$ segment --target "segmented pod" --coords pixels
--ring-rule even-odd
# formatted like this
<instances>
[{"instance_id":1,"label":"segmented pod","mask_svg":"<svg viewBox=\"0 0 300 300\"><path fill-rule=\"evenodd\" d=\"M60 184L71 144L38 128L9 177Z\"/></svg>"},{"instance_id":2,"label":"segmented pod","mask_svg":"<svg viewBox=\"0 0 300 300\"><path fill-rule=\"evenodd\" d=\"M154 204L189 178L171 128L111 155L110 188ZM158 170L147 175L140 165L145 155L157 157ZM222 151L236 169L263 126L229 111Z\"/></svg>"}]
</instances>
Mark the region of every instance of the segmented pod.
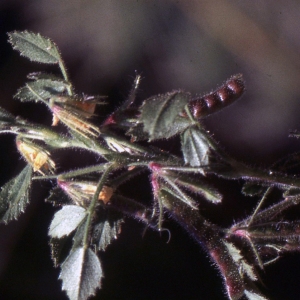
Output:
<instances>
[{"instance_id":1,"label":"segmented pod","mask_svg":"<svg viewBox=\"0 0 300 300\"><path fill-rule=\"evenodd\" d=\"M199 119L218 111L223 108L231 104L239 98L240 98L245 90L245 86L242 74L236 74L231 77L220 87L214 91L205 95L204 96L192 99L189 103L189 108L194 118Z\"/></svg>"}]
</instances>

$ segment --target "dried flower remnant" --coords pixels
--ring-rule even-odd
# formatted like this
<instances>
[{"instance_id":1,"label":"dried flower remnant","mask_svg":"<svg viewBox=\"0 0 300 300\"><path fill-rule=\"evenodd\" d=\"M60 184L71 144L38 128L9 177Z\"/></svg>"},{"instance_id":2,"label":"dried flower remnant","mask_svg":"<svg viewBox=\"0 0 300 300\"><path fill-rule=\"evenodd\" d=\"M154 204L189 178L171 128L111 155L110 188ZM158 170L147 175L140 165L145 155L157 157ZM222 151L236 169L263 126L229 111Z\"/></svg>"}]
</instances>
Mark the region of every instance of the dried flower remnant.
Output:
<instances>
[{"instance_id":1,"label":"dried flower remnant","mask_svg":"<svg viewBox=\"0 0 300 300\"><path fill-rule=\"evenodd\" d=\"M60 104L64 107L70 109L71 108L75 109L81 114L87 118L89 118L93 116L97 105L102 105L106 104L103 100L107 97L101 96L85 96L85 95L81 97L77 96L58 96L50 98L49 102L50 106L56 103Z\"/></svg>"},{"instance_id":2,"label":"dried flower remnant","mask_svg":"<svg viewBox=\"0 0 300 300\"><path fill-rule=\"evenodd\" d=\"M56 126L58 124L58 120L65 124L66 126L75 131L85 136L92 135L90 136L98 137L100 133L100 131L98 127L87 121L85 117L81 116L76 110L64 108L58 105L52 105L51 109L53 113L53 121L52 126Z\"/></svg>"},{"instance_id":3,"label":"dried flower remnant","mask_svg":"<svg viewBox=\"0 0 300 300\"><path fill-rule=\"evenodd\" d=\"M57 181L59 187L78 205L85 207L87 207L91 201L96 191L97 186L97 182L79 181L75 181L65 180L62 178L58 178ZM99 201L103 201L104 204L107 204L110 200L114 192L113 188L108 186L104 185L99 194L98 199Z\"/></svg>"},{"instance_id":4,"label":"dried flower remnant","mask_svg":"<svg viewBox=\"0 0 300 300\"><path fill-rule=\"evenodd\" d=\"M55 164L53 160L51 159L50 158L50 153L44 149L26 139L18 138L17 137L16 144L19 151L29 164L32 165L34 172L39 172L43 175L50 172L50 173L54 173L55 168Z\"/></svg>"}]
</instances>

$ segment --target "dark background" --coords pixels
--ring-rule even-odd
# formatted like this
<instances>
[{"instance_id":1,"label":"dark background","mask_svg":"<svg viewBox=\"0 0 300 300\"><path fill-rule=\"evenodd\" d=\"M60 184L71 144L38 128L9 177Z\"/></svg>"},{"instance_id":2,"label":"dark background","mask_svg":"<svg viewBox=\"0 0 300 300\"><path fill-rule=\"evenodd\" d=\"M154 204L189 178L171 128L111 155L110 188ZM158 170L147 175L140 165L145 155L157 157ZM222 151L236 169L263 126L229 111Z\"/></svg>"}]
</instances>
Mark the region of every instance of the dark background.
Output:
<instances>
[{"instance_id":1,"label":"dark background","mask_svg":"<svg viewBox=\"0 0 300 300\"><path fill-rule=\"evenodd\" d=\"M243 73L247 87L247 92L242 99L226 109L206 119L204 123L229 154L248 164L266 168L281 157L300 150L300 141L288 138L289 130L300 128L299 116L300 110L300 5L298 0L262 1L258 0L244 1L220 0L198 1L131 1L71 0L67 1L51 0L0 0L0 105L12 113L45 124L51 124L51 116L43 106L30 104L21 104L11 97L25 82L27 73L40 70L55 71L55 68L31 63L13 51L7 41L6 32L27 29L49 37L57 43L68 68L71 79L76 89L87 94L109 95L110 108L118 105L127 95L136 71L142 74L143 79L140 88L139 99L180 88L195 93L208 92L235 73ZM102 290L96 295L98 299L224 299L222 282L216 270L200 247L177 225L167 220L166 226L172 231L171 241L167 244L167 236L149 230L142 238L144 226L128 219L117 242L110 245L105 253L100 254L105 276ZM65 293L60 291L61 282L57 280L59 269L53 269L48 242L47 230L55 210L44 201L52 184L34 183L32 191L32 201L25 214L21 216L18 222L0 226L0 299L66 299ZM293 253L266 269L263 278L267 294L272 299L300 299L300 257ZM219 188L224 194L224 204L217 207L208 206L211 215L204 210L213 222L226 226L246 216L253 209L256 200L239 196L242 182L219 181ZM0 140L1 146L0 165L2 185L19 172L24 165L14 146L14 137L3 135ZM85 162L85 153L74 153L70 156L61 153L57 161L62 167L77 160ZM149 190L146 179L132 186L136 195L147 199ZM176 149L178 142L172 141L171 148Z\"/></svg>"}]
</instances>

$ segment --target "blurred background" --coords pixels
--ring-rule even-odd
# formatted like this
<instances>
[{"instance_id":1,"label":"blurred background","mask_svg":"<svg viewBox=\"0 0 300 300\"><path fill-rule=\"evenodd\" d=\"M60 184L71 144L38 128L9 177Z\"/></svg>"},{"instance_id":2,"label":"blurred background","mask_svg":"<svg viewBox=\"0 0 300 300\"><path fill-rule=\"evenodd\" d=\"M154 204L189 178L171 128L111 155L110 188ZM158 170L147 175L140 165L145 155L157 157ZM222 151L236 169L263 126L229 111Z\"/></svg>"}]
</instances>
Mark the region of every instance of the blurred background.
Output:
<instances>
[{"instance_id":1,"label":"blurred background","mask_svg":"<svg viewBox=\"0 0 300 300\"><path fill-rule=\"evenodd\" d=\"M227 152L248 164L266 168L281 157L300 150L300 140L288 138L289 130L300 129L300 4L298 0L243 0L175 1L60 0L0 0L0 105L14 114L47 124L51 124L51 116L44 107L30 103L22 104L12 98L18 88L23 85L29 72L42 70L55 71L55 68L31 63L14 51L7 42L7 32L15 30L30 30L51 38L58 45L69 71L70 77L76 89L87 94L108 95L111 108L120 104L129 91L136 72L143 76L138 97L140 101L150 96L180 88L195 94L210 92L233 74L242 73L246 82L247 91L242 98L231 106L205 119L204 124ZM172 240L166 245L167 237L149 231L141 238L144 227L129 220L123 228L123 235L101 255L104 271L103 287L95 299L226 299L222 293L222 281L202 250L176 225L171 222L168 228L172 229ZM57 279L60 270L52 268L47 232L54 210L42 201L47 196L49 184L34 184L31 205L19 221L0 227L0 299L68 299L60 289L61 284ZM300 259L294 254L267 268L264 280L267 293L271 299L300 299ZM0 160L1 186L24 166L14 146L14 137L2 135ZM235 220L246 216L246 212L255 204L252 199L244 199L250 207L240 207L237 201L225 198ZM240 183L225 182L224 192L239 200ZM217 223L223 208L216 208L216 215L210 218ZM226 225L231 225L232 219Z\"/></svg>"}]
</instances>

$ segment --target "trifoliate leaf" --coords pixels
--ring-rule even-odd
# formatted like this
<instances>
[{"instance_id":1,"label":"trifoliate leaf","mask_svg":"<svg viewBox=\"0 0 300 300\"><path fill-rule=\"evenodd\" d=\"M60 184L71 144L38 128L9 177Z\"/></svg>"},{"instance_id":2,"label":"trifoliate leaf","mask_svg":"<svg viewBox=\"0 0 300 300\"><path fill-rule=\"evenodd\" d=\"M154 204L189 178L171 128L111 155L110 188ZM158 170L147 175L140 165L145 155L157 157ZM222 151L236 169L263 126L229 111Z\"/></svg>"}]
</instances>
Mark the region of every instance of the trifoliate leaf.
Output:
<instances>
[{"instance_id":1,"label":"trifoliate leaf","mask_svg":"<svg viewBox=\"0 0 300 300\"><path fill-rule=\"evenodd\" d=\"M26 31L21 32L19 31L15 31L8 34L9 38L9 42L12 44L13 48L19 51L21 55L26 57L32 61L50 64L54 64L58 63L61 59L58 49L54 42L49 39L42 36L41 35Z\"/></svg>"},{"instance_id":2,"label":"trifoliate leaf","mask_svg":"<svg viewBox=\"0 0 300 300\"><path fill-rule=\"evenodd\" d=\"M268 300L267 298L260 295L252 291L246 290L245 289L244 293L247 297L250 300Z\"/></svg>"},{"instance_id":3,"label":"trifoliate leaf","mask_svg":"<svg viewBox=\"0 0 300 300\"><path fill-rule=\"evenodd\" d=\"M25 208L29 202L29 190L31 182L32 172L32 167L28 164L21 172L19 175L12 179L2 187L2 191L0 193L0 217L2 222L7 223L12 220L17 219L20 214L24 212Z\"/></svg>"},{"instance_id":4,"label":"trifoliate leaf","mask_svg":"<svg viewBox=\"0 0 300 300\"><path fill-rule=\"evenodd\" d=\"M94 239L96 246L97 244L97 250L105 250L105 249L113 240L117 239L117 235L120 233L121 229L121 225L123 221L124 220L120 219L118 220L112 221L106 220L102 222L95 225L93 232L93 241Z\"/></svg>"},{"instance_id":5,"label":"trifoliate leaf","mask_svg":"<svg viewBox=\"0 0 300 300\"><path fill-rule=\"evenodd\" d=\"M194 167L203 166L208 164L209 160L209 144L206 137L194 126L189 128L182 134L181 138L182 150L184 158L185 163L189 164Z\"/></svg>"},{"instance_id":6,"label":"trifoliate leaf","mask_svg":"<svg viewBox=\"0 0 300 300\"><path fill-rule=\"evenodd\" d=\"M68 84L61 80L44 79L40 79L35 81L26 83L26 85L18 90L14 97L15 98L19 99L23 102L34 101L44 101L54 96L60 95L64 92L65 92L68 87Z\"/></svg>"},{"instance_id":7,"label":"trifoliate leaf","mask_svg":"<svg viewBox=\"0 0 300 300\"><path fill-rule=\"evenodd\" d=\"M101 287L101 278L103 277L102 270L99 258L96 255L91 249L85 249L84 247L80 247L70 253L70 254L64 262L61 267L61 272L59 277L63 282L62 289L65 290L70 300L85 300L92 295L95 295L96 289Z\"/></svg>"},{"instance_id":8,"label":"trifoliate leaf","mask_svg":"<svg viewBox=\"0 0 300 300\"><path fill-rule=\"evenodd\" d=\"M139 122L144 124L143 130L149 134L149 140L153 140L157 139L166 138L166 134L170 133L170 128L173 128L172 135L177 133L176 125L174 121L178 114L183 110L185 105L189 102L190 98L190 94L179 91L176 91L162 95L157 95L145 100L141 108L141 114Z\"/></svg>"},{"instance_id":9,"label":"trifoliate leaf","mask_svg":"<svg viewBox=\"0 0 300 300\"><path fill-rule=\"evenodd\" d=\"M73 232L78 226L84 218L86 215L86 210L83 208L79 206L73 205L66 205L60 210L56 213L55 214L50 226L49 231L49 235L53 238L60 238Z\"/></svg>"}]
</instances>

